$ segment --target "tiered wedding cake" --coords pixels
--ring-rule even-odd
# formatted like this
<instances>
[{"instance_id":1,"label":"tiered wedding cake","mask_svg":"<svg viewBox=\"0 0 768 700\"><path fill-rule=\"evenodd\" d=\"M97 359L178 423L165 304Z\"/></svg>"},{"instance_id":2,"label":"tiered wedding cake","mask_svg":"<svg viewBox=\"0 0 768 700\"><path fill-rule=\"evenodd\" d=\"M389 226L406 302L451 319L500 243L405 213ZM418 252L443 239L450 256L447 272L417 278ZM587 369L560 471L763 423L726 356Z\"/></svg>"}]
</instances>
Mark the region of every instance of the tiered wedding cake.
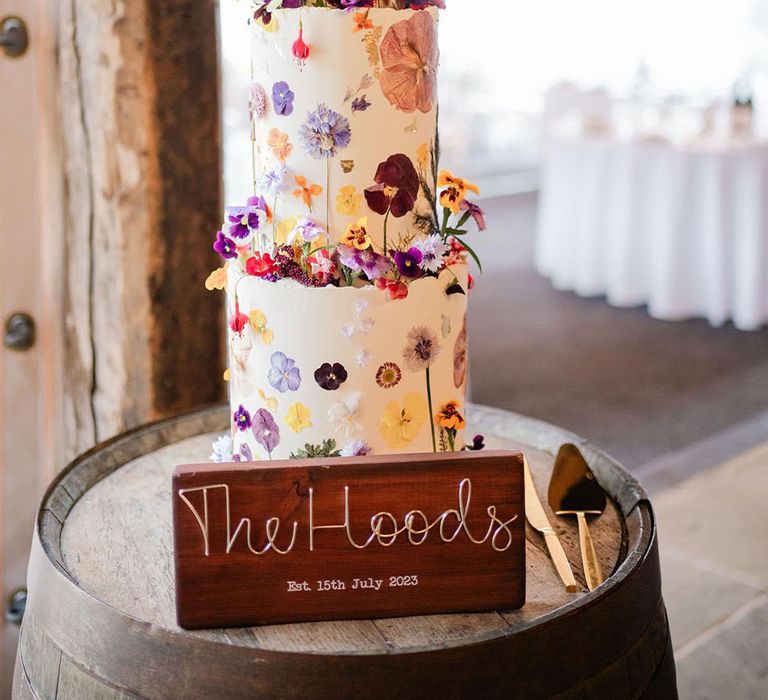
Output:
<instances>
[{"instance_id":1,"label":"tiered wedding cake","mask_svg":"<svg viewBox=\"0 0 768 700\"><path fill-rule=\"evenodd\" d=\"M214 459L256 459L464 449L464 397L467 374L466 296L472 281L467 272L467 223L484 227L482 211L465 197L478 188L437 168L439 145L437 133L438 0L275 0L255 7L252 25L252 79L251 102L254 195L244 207L230 208L213 247L226 263L209 277L207 287L227 290L232 441L225 437L215 446Z\"/></svg>"}]
</instances>

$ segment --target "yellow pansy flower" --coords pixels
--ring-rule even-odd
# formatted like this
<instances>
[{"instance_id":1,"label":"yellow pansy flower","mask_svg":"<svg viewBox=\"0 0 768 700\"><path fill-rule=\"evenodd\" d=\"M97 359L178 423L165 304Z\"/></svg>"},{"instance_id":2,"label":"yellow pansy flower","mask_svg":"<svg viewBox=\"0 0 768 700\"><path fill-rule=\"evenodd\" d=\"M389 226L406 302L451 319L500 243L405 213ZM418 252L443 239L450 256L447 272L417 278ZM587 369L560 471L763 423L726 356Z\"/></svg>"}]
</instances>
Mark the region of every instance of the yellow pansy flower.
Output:
<instances>
[{"instance_id":1,"label":"yellow pansy flower","mask_svg":"<svg viewBox=\"0 0 768 700\"><path fill-rule=\"evenodd\" d=\"M282 220L277 224L275 232L275 242L280 245L282 245L286 243L290 234L295 228L300 217L294 216Z\"/></svg>"},{"instance_id":2,"label":"yellow pansy flower","mask_svg":"<svg viewBox=\"0 0 768 700\"><path fill-rule=\"evenodd\" d=\"M339 214L347 216L357 216L363 199L362 195L358 194L354 185L348 185L340 188L339 194L336 198L336 209Z\"/></svg>"},{"instance_id":3,"label":"yellow pansy flower","mask_svg":"<svg viewBox=\"0 0 768 700\"><path fill-rule=\"evenodd\" d=\"M305 405L300 402L296 402L289 408L287 413L283 420L288 427L295 433L298 433L312 425L311 420L311 412Z\"/></svg>"},{"instance_id":4,"label":"yellow pansy flower","mask_svg":"<svg viewBox=\"0 0 768 700\"><path fill-rule=\"evenodd\" d=\"M368 222L368 217L362 217L354 223L350 223L341 239L341 243L348 246L353 247L359 250L364 250L368 248L372 245L372 239L367 230Z\"/></svg>"},{"instance_id":5,"label":"yellow pansy flower","mask_svg":"<svg viewBox=\"0 0 768 700\"><path fill-rule=\"evenodd\" d=\"M258 393L260 397L265 403L267 407L272 411L276 411L278 407L278 400L274 397L268 397L263 389L259 389Z\"/></svg>"},{"instance_id":6,"label":"yellow pansy flower","mask_svg":"<svg viewBox=\"0 0 768 700\"><path fill-rule=\"evenodd\" d=\"M428 143L424 143L418 148L417 153L417 161L419 165L421 170L425 171L429 160L430 150Z\"/></svg>"},{"instance_id":7,"label":"yellow pansy flower","mask_svg":"<svg viewBox=\"0 0 768 700\"><path fill-rule=\"evenodd\" d=\"M227 280L227 270L225 266L210 273L205 283L205 288L209 291L225 289Z\"/></svg>"},{"instance_id":8,"label":"yellow pansy flower","mask_svg":"<svg viewBox=\"0 0 768 700\"><path fill-rule=\"evenodd\" d=\"M380 434L390 447L396 449L406 447L417 437L423 426L429 419L429 412L427 403L424 397L418 392L411 392L404 397L402 405L395 400L386 405L380 425Z\"/></svg>"},{"instance_id":9,"label":"yellow pansy flower","mask_svg":"<svg viewBox=\"0 0 768 700\"><path fill-rule=\"evenodd\" d=\"M274 338L274 332L267 328L267 319L264 313L261 310L255 309L249 313L249 321L255 333L262 341L266 345L271 344Z\"/></svg>"}]
</instances>

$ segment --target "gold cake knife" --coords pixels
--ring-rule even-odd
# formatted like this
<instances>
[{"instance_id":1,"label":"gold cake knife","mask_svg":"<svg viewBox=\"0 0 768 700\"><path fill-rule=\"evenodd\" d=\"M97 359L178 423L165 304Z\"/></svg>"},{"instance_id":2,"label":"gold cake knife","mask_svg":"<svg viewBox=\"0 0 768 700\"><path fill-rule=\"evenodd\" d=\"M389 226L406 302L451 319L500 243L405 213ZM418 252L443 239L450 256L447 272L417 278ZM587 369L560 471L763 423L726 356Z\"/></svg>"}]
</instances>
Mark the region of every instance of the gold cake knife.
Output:
<instances>
[{"instance_id":1,"label":"gold cake knife","mask_svg":"<svg viewBox=\"0 0 768 700\"><path fill-rule=\"evenodd\" d=\"M543 534L553 562L568 592L576 592L581 589L576 582L569 562L560 542L548 519L540 499L537 493L528 462L524 457L525 501L525 510L527 519L533 528Z\"/></svg>"}]
</instances>

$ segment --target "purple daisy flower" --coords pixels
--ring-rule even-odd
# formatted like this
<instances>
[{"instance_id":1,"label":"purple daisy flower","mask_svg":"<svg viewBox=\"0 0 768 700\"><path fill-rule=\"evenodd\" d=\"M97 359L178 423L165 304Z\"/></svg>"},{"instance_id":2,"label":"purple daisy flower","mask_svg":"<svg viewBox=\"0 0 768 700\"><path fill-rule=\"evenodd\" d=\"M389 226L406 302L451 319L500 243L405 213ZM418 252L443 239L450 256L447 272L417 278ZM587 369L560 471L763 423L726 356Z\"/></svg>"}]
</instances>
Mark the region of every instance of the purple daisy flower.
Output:
<instances>
[{"instance_id":1,"label":"purple daisy flower","mask_svg":"<svg viewBox=\"0 0 768 700\"><path fill-rule=\"evenodd\" d=\"M270 455L280 443L280 432L279 427L271 413L262 407L254 414L252 431L255 439Z\"/></svg>"},{"instance_id":2,"label":"purple daisy flower","mask_svg":"<svg viewBox=\"0 0 768 700\"><path fill-rule=\"evenodd\" d=\"M351 130L349 122L344 116L328 108L324 104L320 104L315 112L310 112L305 123L301 125L299 134L307 154L317 159L334 157L339 149L346 148L351 140Z\"/></svg>"},{"instance_id":3,"label":"purple daisy flower","mask_svg":"<svg viewBox=\"0 0 768 700\"><path fill-rule=\"evenodd\" d=\"M401 276L412 279L418 277L422 272L421 268L423 256L420 250L416 247L412 247L407 252L395 251L393 255L396 267Z\"/></svg>"},{"instance_id":4,"label":"purple daisy flower","mask_svg":"<svg viewBox=\"0 0 768 700\"><path fill-rule=\"evenodd\" d=\"M233 419L236 426L240 431L244 431L252 426L252 421L250 413L245 409L243 405L240 405L238 409L234 413Z\"/></svg>"},{"instance_id":5,"label":"purple daisy flower","mask_svg":"<svg viewBox=\"0 0 768 700\"><path fill-rule=\"evenodd\" d=\"M279 81L274 84L272 90L272 98L275 112L286 117L293 113L293 103L296 96L285 81Z\"/></svg>"},{"instance_id":6,"label":"purple daisy flower","mask_svg":"<svg viewBox=\"0 0 768 700\"><path fill-rule=\"evenodd\" d=\"M271 366L268 372L268 379L272 387L283 393L298 390L301 383L301 376L299 368L295 364L295 360L288 358L283 352L275 352L271 358Z\"/></svg>"},{"instance_id":7,"label":"purple daisy flower","mask_svg":"<svg viewBox=\"0 0 768 700\"><path fill-rule=\"evenodd\" d=\"M219 254L224 260L235 258L237 257L237 248L236 243L225 235L222 231L217 231L217 238L213 246L213 250Z\"/></svg>"},{"instance_id":8,"label":"purple daisy flower","mask_svg":"<svg viewBox=\"0 0 768 700\"><path fill-rule=\"evenodd\" d=\"M260 223L260 217L258 211L255 207L227 207L227 215L229 227L229 234L233 239L244 240L249 238L253 232L259 229Z\"/></svg>"},{"instance_id":9,"label":"purple daisy flower","mask_svg":"<svg viewBox=\"0 0 768 700\"><path fill-rule=\"evenodd\" d=\"M361 251L352 247L341 244L338 248L339 259L341 263L356 272L363 271L370 281L378 279L387 274L391 269L391 261L385 256L377 253L370 248Z\"/></svg>"},{"instance_id":10,"label":"purple daisy flower","mask_svg":"<svg viewBox=\"0 0 768 700\"><path fill-rule=\"evenodd\" d=\"M359 8L364 8L373 7L373 0L341 0L341 7L342 7L349 11Z\"/></svg>"},{"instance_id":11,"label":"purple daisy flower","mask_svg":"<svg viewBox=\"0 0 768 700\"><path fill-rule=\"evenodd\" d=\"M280 164L267 171L261 179L259 184L262 190L267 193L270 197L275 198L282 192L285 187L285 178L287 171L286 165Z\"/></svg>"}]
</instances>

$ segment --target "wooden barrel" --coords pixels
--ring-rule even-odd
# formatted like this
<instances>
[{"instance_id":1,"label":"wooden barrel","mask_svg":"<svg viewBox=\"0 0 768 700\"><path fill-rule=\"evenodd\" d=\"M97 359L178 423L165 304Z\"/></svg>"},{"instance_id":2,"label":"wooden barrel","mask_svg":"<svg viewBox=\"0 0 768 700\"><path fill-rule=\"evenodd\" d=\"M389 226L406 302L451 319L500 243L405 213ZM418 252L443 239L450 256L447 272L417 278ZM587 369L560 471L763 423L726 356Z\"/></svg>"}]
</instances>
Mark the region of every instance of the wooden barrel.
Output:
<instances>
[{"instance_id":1,"label":"wooden barrel","mask_svg":"<svg viewBox=\"0 0 768 700\"><path fill-rule=\"evenodd\" d=\"M475 614L319 623L190 632L175 625L171 516L170 477L174 465L206 460L213 434L228 429L228 411L219 407L142 428L114 439L79 458L52 484L41 505L31 556L28 606L22 628L14 687L14 698L312 698L541 698L676 698L674 662L662 597L655 527L650 503L637 482L604 453L562 429L503 411L474 406L469 412L471 428L486 435L489 446L525 449L540 493L545 494L554 453L563 441L578 443L612 502L593 527L598 553L609 579L592 593L567 593L557 576L539 534L529 529L527 547L527 604L520 610ZM578 580L584 584L575 526L552 516Z\"/></svg>"}]
</instances>

